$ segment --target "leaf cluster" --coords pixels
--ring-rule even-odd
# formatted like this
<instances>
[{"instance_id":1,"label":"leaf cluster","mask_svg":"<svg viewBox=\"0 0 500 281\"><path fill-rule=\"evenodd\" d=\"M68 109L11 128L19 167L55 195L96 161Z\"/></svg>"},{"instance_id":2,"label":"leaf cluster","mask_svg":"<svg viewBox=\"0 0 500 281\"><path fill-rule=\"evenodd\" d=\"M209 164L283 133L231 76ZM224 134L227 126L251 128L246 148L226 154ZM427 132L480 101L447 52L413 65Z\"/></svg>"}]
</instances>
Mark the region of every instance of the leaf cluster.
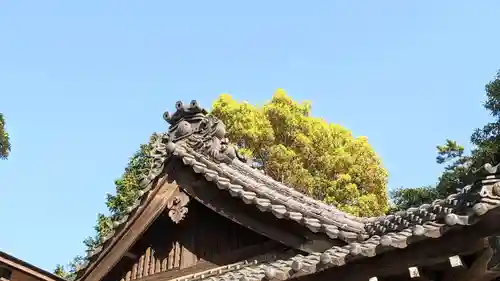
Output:
<instances>
[{"instance_id":1,"label":"leaf cluster","mask_svg":"<svg viewBox=\"0 0 500 281\"><path fill-rule=\"evenodd\" d=\"M471 170L477 169L487 163L496 164L500 162L500 72L499 70L493 80L486 84L485 88L486 96L486 100L483 105L493 118L493 120L482 127L474 130L470 138L470 141L473 147L469 155L464 155L464 147L451 140L446 140L445 145L437 145L437 154L436 161L440 164L445 164L444 170L435 186L430 186L414 188L401 188L391 192L391 197L393 201L395 210L400 210L410 207L414 207L424 203L430 203L435 199L444 197L462 188L468 183L468 179Z\"/></svg>"},{"instance_id":2,"label":"leaf cluster","mask_svg":"<svg viewBox=\"0 0 500 281\"><path fill-rule=\"evenodd\" d=\"M270 101L261 106L253 105L235 100L228 94L223 94L214 102L211 113L223 121L227 128L231 141L237 144L241 153L252 158L266 174L298 190L355 215L373 216L383 214L388 208L386 188L387 182L387 172L382 166L380 160L368 142L367 137L354 137L351 131L337 124L329 123L323 119L311 116L311 102L295 102L284 90L277 90Z\"/></svg>"},{"instance_id":3,"label":"leaf cluster","mask_svg":"<svg viewBox=\"0 0 500 281\"><path fill-rule=\"evenodd\" d=\"M4 160L8 158L11 150L11 146L10 139L9 135L6 129L6 122L3 114L1 112L0 114L0 159Z\"/></svg>"}]
</instances>

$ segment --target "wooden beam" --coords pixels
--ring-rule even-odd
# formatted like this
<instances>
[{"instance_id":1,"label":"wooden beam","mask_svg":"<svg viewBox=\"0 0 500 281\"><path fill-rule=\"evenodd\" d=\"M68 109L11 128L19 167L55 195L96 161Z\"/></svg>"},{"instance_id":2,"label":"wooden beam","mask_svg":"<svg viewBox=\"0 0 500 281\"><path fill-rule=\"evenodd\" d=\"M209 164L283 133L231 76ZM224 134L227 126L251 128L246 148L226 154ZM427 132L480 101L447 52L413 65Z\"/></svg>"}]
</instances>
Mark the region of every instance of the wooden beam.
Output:
<instances>
[{"instance_id":1,"label":"wooden beam","mask_svg":"<svg viewBox=\"0 0 500 281\"><path fill-rule=\"evenodd\" d=\"M497 236L487 237L487 247L478 254L470 267L460 278L456 279L458 281L489 281L494 279L500 276L500 237Z\"/></svg>"},{"instance_id":2,"label":"wooden beam","mask_svg":"<svg viewBox=\"0 0 500 281\"><path fill-rule=\"evenodd\" d=\"M409 244L405 249L394 249L371 258L361 258L357 261L353 260L344 266L327 269L310 277L310 273L304 272L297 272L293 277L305 276L299 280L312 280L316 281L331 280L334 276L336 281L361 280L366 280L373 276L382 277L398 275L404 273L408 267L415 266L424 267L446 262L450 256L459 255L465 256L473 254L485 249L486 245L487 237L500 233L500 210L493 210L481 217L481 220L474 225L456 228L451 230L444 234L440 238L430 239L425 239L421 241Z\"/></svg>"},{"instance_id":3,"label":"wooden beam","mask_svg":"<svg viewBox=\"0 0 500 281\"><path fill-rule=\"evenodd\" d=\"M499 272L500 270L500 236L492 236L488 238L488 248L490 248L492 252L491 255L492 255L487 265L487 270L490 271Z\"/></svg>"},{"instance_id":4,"label":"wooden beam","mask_svg":"<svg viewBox=\"0 0 500 281\"><path fill-rule=\"evenodd\" d=\"M233 198L226 192L221 191L215 186L211 182L207 182L204 178L195 174L192 170L184 169L178 169L175 176L175 180L184 191L202 204L232 221L273 240L295 249L310 253L320 250L328 246L323 243L315 243L312 241L308 241L305 237L289 232L273 223L265 222L260 219L253 216L244 211L245 206L243 202ZM255 207L252 211L258 212ZM267 214L257 214L262 216Z\"/></svg>"},{"instance_id":5,"label":"wooden beam","mask_svg":"<svg viewBox=\"0 0 500 281\"><path fill-rule=\"evenodd\" d=\"M267 252L267 256L277 255L282 258L290 257L294 254L285 251L284 246L274 241L270 241L263 244L245 247L222 255L218 257L215 257L213 261L208 261L204 260L199 262L195 265L184 269L174 269L145 277L137 280L138 281L148 281L171 280L181 277L185 277L192 274L198 274L203 271L212 270L221 266L246 260L250 261L256 259L265 261Z\"/></svg>"},{"instance_id":6,"label":"wooden beam","mask_svg":"<svg viewBox=\"0 0 500 281\"><path fill-rule=\"evenodd\" d=\"M129 250L142 234L164 210L169 199L178 188L176 183L168 180L168 176L164 176L155 183L153 192L148 197L141 210L135 213L133 217L129 219L125 227L111 239L113 239L110 243L99 255L98 259L93 262L86 268L84 273L77 280L87 280L91 281L98 280L102 280L108 273L120 260ZM175 170L170 161L167 166L171 171Z\"/></svg>"},{"instance_id":7,"label":"wooden beam","mask_svg":"<svg viewBox=\"0 0 500 281\"><path fill-rule=\"evenodd\" d=\"M130 252L126 252L124 255L124 257L125 257L129 258L135 260L139 257L137 255Z\"/></svg>"},{"instance_id":8,"label":"wooden beam","mask_svg":"<svg viewBox=\"0 0 500 281\"><path fill-rule=\"evenodd\" d=\"M35 277L41 280L48 281L52 281L57 280L59 279L56 279L51 276L46 275L39 272L21 264L15 262L9 259L0 256L0 264L4 264L10 267L19 271L21 271L27 274Z\"/></svg>"},{"instance_id":9,"label":"wooden beam","mask_svg":"<svg viewBox=\"0 0 500 281\"><path fill-rule=\"evenodd\" d=\"M394 250L379 254L372 258L361 258L357 261L354 260L343 266L330 268L318 273L312 275L307 272L298 272L291 277L297 277L304 276L298 280L312 280L316 281L331 280L334 276L336 281L361 280L367 280L373 276L377 276L378 278L403 274L412 266L424 267L446 262L450 256L459 255L470 255L485 249L485 239L492 233L498 233L500 226L497 222L499 219L499 213L492 213L491 215L487 214L483 219L475 225L452 230L437 239L428 239L418 242L410 244L407 248Z\"/></svg>"}]
</instances>

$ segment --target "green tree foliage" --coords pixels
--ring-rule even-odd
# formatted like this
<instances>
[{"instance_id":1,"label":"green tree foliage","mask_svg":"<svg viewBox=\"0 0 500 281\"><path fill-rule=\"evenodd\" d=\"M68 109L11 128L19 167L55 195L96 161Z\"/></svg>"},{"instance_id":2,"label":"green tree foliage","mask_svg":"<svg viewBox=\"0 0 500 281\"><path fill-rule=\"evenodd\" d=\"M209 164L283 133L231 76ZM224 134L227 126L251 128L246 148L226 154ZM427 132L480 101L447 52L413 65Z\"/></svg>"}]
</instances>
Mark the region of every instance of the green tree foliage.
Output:
<instances>
[{"instance_id":1,"label":"green tree foliage","mask_svg":"<svg viewBox=\"0 0 500 281\"><path fill-rule=\"evenodd\" d=\"M475 145L475 149L472 152L472 159L475 165L481 165L485 163L496 163L500 162L500 70L499 70L494 80L489 82L485 87L486 95L487 97L483 107L488 111L493 118L493 120L482 127L475 130L471 137L471 142Z\"/></svg>"},{"instance_id":2,"label":"green tree foliage","mask_svg":"<svg viewBox=\"0 0 500 281\"><path fill-rule=\"evenodd\" d=\"M148 144L141 145L140 148L130 159L121 178L115 181L116 195L107 194L106 204L109 210L110 215L98 214L97 218L97 222L94 227L95 235L86 238L83 242L87 249L86 252L92 251L101 244L102 238L108 234L112 229L113 222L121 219L124 215L127 208L131 206L139 196L138 193L139 189L140 176L145 170L149 168L150 162L149 154L151 150L151 145L154 141L157 135L153 135ZM74 278L78 269L86 262L86 257L78 255L67 266L57 265L54 271L55 274L69 280Z\"/></svg>"},{"instance_id":3,"label":"green tree foliage","mask_svg":"<svg viewBox=\"0 0 500 281\"><path fill-rule=\"evenodd\" d=\"M418 206L426 203L431 202L438 197L437 190L434 186L422 186L424 187L410 188L402 188L396 189L390 192L390 195L393 201L393 205L390 211L395 211L407 209L411 207Z\"/></svg>"},{"instance_id":4,"label":"green tree foliage","mask_svg":"<svg viewBox=\"0 0 500 281\"><path fill-rule=\"evenodd\" d=\"M6 125L5 121L4 116L1 112L0 115L0 159L7 159L10 153L11 149L11 147L9 135L7 131L6 130Z\"/></svg>"},{"instance_id":5,"label":"green tree foliage","mask_svg":"<svg viewBox=\"0 0 500 281\"><path fill-rule=\"evenodd\" d=\"M445 144L441 146L437 146L438 154L436 158L437 163L442 164L446 164L443 173L438 180L437 184L433 187L397 189L391 193L391 197L395 205L395 209L403 209L412 206L417 206L423 203L429 203L439 197L443 197L455 192L466 183L466 177L472 169L476 169L487 163L492 163L496 164L500 162L500 70L493 80L485 85L486 97L484 107L490 114L493 118L493 120L481 128L477 128L470 137L470 141L473 145L473 148L469 155L464 155L464 148L455 142L447 139Z\"/></svg>"},{"instance_id":6,"label":"green tree foliage","mask_svg":"<svg viewBox=\"0 0 500 281\"><path fill-rule=\"evenodd\" d=\"M375 152L369 144L366 137L354 137L350 131L340 125L329 123L322 119L311 116L311 102L300 103L293 100L282 90L278 90L269 102L261 106L255 106L245 102L239 102L226 94L220 96L214 103L211 113L223 121L226 125L231 140L238 145L240 152L256 160L266 174L316 198L335 205L348 212L357 215L379 215L385 212L388 207L386 188L387 174Z\"/></svg>"},{"instance_id":7,"label":"green tree foliage","mask_svg":"<svg viewBox=\"0 0 500 281\"><path fill-rule=\"evenodd\" d=\"M54 274L56 274L56 275L64 278L67 279L67 272L65 270L64 266L63 266L59 264L58 264L54 270Z\"/></svg>"},{"instance_id":8,"label":"green tree foliage","mask_svg":"<svg viewBox=\"0 0 500 281\"><path fill-rule=\"evenodd\" d=\"M228 95L222 95L213 104L212 114L220 118L227 126L230 140L238 144L242 153L256 159L261 165L265 172L273 177L327 202L339 205L343 209L355 214L368 215L378 215L384 213L388 207L386 192L387 173L365 137L354 138L349 130L335 124L330 124L321 119L310 116L311 108L310 103L297 103L280 90L275 94L270 102L261 107L235 101ZM98 214L94 236L86 238L84 242L88 252L96 248L112 228L113 222L122 218L126 211L138 197L140 176L150 165L149 151L156 136L154 134L149 143L140 147L130 160L121 178L115 181L116 191L114 195L108 194L106 202L110 215ZM66 267L58 265L54 272L60 276L69 279L74 278L76 270L85 262L86 257L78 256Z\"/></svg>"}]
</instances>

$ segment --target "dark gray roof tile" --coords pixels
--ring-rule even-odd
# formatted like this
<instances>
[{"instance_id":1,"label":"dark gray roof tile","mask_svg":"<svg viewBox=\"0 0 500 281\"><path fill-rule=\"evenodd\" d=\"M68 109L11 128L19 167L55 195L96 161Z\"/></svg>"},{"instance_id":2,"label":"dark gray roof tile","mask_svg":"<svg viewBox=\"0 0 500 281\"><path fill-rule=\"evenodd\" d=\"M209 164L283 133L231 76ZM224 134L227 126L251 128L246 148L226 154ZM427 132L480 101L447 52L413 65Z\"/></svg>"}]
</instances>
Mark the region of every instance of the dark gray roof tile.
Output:
<instances>
[{"instance_id":1,"label":"dark gray roof tile","mask_svg":"<svg viewBox=\"0 0 500 281\"><path fill-rule=\"evenodd\" d=\"M190 276L191 280L209 277L215 280L261 280L267 276L284 279L291 273L299 271L315 272L319 268L342 265L354 258L367 258L387 250L406 247L410 243L423 239L440 237L445 231L454 226L474 224L481 216L500 205L500 171L499 166L486 165L476 173L476 181L465 187L462 191L434 202L385 216L364 218L345 213L332 206L307 196L265 175L260 171L243 162L223 137L225 133L224 125L199 107L195 101L188 106L177 103L177 111L171 116L166 113L166 119L171 125L168 133L159 134L154 145L151 170L144 178L139 198L122 219L114 223L114 231L105 237L101 245L89 253L89 261L93 262L115 233L127 225L128 218L141 208L151 191L152 181L160 175L168 157L179 157L185 165L190 166L195 173L202 174L206 180L215 183L218 189L228 192L232 196L241 199L244 203L253 205L262 212L269 212L280 219L289 219L305 226L313 232L321 232L333 239L341 239L351 244L341 247L334 247L322 253L313 253L306 256L298 255L290 259L255 265L232 265L218 269L218 273L210 272L195 276Z\"/></svg>"}]
</instances>

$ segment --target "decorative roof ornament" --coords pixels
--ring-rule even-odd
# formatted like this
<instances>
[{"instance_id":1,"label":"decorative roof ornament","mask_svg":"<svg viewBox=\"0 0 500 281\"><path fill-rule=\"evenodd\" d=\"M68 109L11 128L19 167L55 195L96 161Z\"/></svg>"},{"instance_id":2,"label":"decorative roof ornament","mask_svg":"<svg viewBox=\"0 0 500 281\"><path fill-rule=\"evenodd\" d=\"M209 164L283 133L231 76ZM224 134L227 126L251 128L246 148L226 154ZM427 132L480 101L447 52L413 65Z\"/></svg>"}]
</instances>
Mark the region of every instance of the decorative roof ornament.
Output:
<instances>
[{"instance_id":1,"label":"decorative roof ornament","mask_svg":"<svg viewBox=\"0 0 500 281\"><path fill-rule=\"evenodd\" d=\"M166 112L162 115L164 119L170 126L167 133L160 134L156 140L151 155L153 159L152 167L147 179L143 180L143 184L148 184L158 176L160 175L163 170L164 164L167 159L178 146L195 150L202 153L216 162L221 163L231 163L234 159L238 159L246 163L247 159L238 153L236 148L228 142L225 125L217 118L208 114L208 111L201 107L196 100L192 100L189 104L185 104L181 101L176 102L175 106L176 110L173 114Z\"/></svg>"},{"instance_id":2,"label":"decorative roof ornament","mask_svg":"<svg viewBox=\"0 0 500 281\"><path fill-rule=\"evenodd\" d=\"M204 175L206 180L214 183L221 192L228 192L233 197L239 198L247 204L253 204L259 211L272 213L276 218L293 220L315 233L325 233L329 238L345 241L347 245L333 247L321 253L317 252L306 256L300 255L287 260L285 268L282 260L231 270L226 277L217 273L217 281L234 274L241 274L252 280L259 280L281 276L288 276L290 269L295 272L307 267L308 273L349 262L353 258L371 257L389 249L398 249L425 238L438 238L451 229L477 223L485 214L500 210L500 167L487 164L475 171L470 171L470 176L462 181L468 183L456 193L433 202L385 216L366 218L355 217L337 210L335 207L313 199L257 171L244 163L240 162L243 158L238 155L235 147L230 145L226 137L226 130L223 123L198 105L195 100L186 105L181 102L176 102L176 111L172 114L164 113L163 118L171 125L166 133L155 134L152 144L152 166L142 183L142 188L135 203L127 208L126 213L120 220L113 223L114 230L100 240L101 244L90 250L87 259L92 263L98 262L103 250L112 245L110 238L127 227L126 222L146 200L142 200L154 189L153 181L161 175L170 156L174 155L179 158L196 173ZM167 203L169 214L174 221L182 219L186 214L187 198L178 197ZM228 164L221 168L220 163Z\"/></svg>"},{"instance_id":3,"label":"decorative roof ornament","mask_svg":"<svg viewBox=\"0 0 500 281\"><path fill-rule=\"evenodd\" d=\"M180 100L176 104L176 111L171 115L167 112L164 113L164 119L171 125L167 134L167 148L171 153L174 148L174 144L179 145L186 146L204 154L217 162L231 163L234 158L242 158L237 152L235 147L229 143L225 126L219 119L209 114L205 109L201 108L196 100L192 100L188 105L184 105Z\"/></svg>"}]
</instances>

